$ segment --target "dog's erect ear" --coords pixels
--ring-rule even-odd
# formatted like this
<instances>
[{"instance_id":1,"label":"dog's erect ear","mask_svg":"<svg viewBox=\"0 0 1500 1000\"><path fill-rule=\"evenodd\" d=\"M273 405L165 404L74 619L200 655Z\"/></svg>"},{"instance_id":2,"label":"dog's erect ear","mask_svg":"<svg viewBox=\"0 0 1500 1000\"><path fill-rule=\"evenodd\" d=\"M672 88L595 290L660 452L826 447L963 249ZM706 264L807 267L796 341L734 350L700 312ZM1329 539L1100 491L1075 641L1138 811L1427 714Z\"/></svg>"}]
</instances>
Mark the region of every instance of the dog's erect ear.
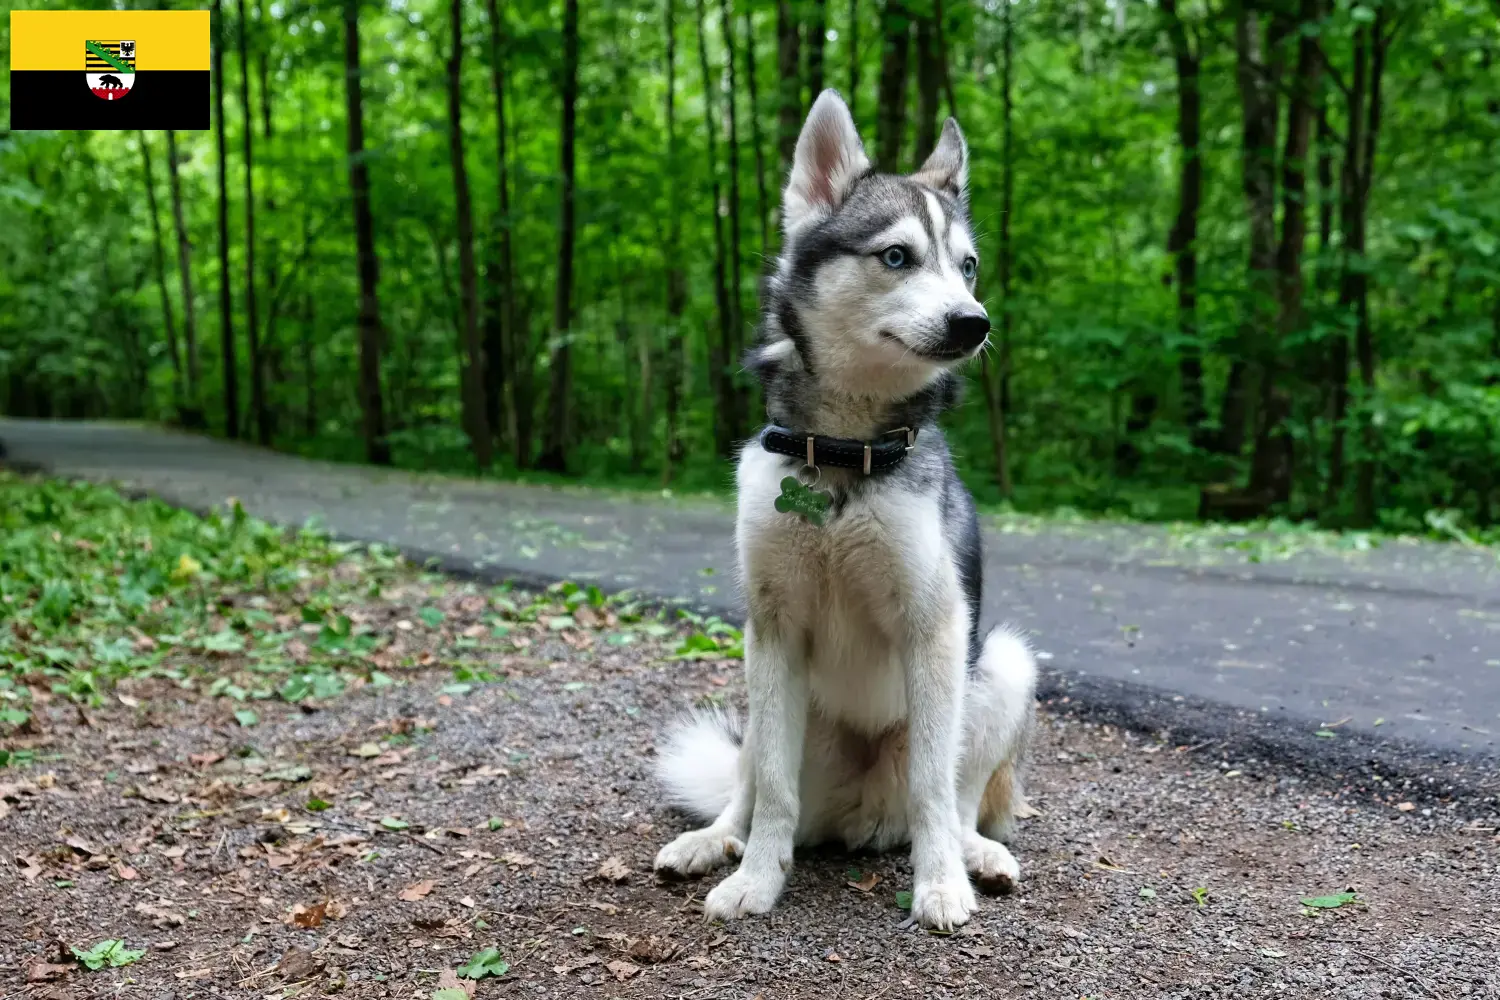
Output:
<instances>
[{"instance_id":1,"label":"dog's erect ear","mask_svg":"<svg viewBox=\"0 0 1500 1000\"><path fill-rule=\"evenodd\" d=\"M965 201L968 176L968 151L966 141L956 120L951 117L945 121L940 138L933 152L919 170L912 175L912 179L933 189L945 192Z\"/></svg>"},{"instance_id":2,"label":"dog's erect ear","mask_svg":"<svg viewBox=\"0 0 1500 1000\"><path fill-rule=\"evenodd\" d=\"M797 142L793 164L783 198L783 221L788 233L811 220L831 213L842 203L858 178L868 171L870 164L847 106L835 90L827 89L814 102Z\"/></svg>"}]
</instances>

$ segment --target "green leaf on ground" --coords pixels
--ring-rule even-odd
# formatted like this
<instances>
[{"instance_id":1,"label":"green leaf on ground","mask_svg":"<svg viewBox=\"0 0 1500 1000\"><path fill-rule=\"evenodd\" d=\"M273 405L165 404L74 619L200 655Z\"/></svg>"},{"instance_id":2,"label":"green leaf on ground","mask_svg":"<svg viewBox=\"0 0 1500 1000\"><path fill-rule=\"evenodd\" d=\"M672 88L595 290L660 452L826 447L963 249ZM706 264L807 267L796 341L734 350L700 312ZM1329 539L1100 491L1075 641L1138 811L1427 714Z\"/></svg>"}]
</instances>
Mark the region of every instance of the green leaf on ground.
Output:
<instances>
[{"instance_id":1,"label":"green leaf on ground","mask_svg":"<svg viewBox=\"0 0 1500 1000\"><path fill-rule=\"evenodd\" d=\"M504 828L507 822L504 819L497 817L490 817L487 823L488 829L491 831L495 831Z\"/></svg>"},{"instance_id":2,"label":"green leaf on ground","mask_svg":"<svg viewBox=\"0 0 1500 1000\"><path fill-rule=\"evenodd\" d=\"M1152 887L1143 887L1139 889L1138 895L1142 898L1149 899L1156 899L1157 893Z\"/></svg>"},{"instance_id":3,"label":"green leaf on ground","mask_svg":"<svg viewBox=\"0 0 1500 1000\"><path fill-rule=\"evenodd\" d=\"M457 973L460 977L478 980L490 976L504 976L509 970L509 964L502 959L498 950L493 948L486 948L474 954L466 964L458 969Z\"/></svg>"},{"instance_id":4,"label":"green leaf on ground","mask_svg":"<svg viewBox=\"0 0 1500 1000\"><path fill-rule=\"evenodd\" d=\"M408 829L410 825L408 822L397 818L388 816L380 819L380 825L388 830L399 831Z\"/></svg>"},{"instance_id":5,"label":"green leaf on ground","mask_svg":"<svg viewBox=\"0 0 1500 1000\"><path fill-rule=\"evenodd\" d=\"M1191 890L1192 896L1200 907L1205 906L1208 898L1209 892L1206 887L1196 887Z\"/></svg>"},{"instance_id":6,"label":"green leaf on ground","mask_svg":"<svg viewBox=\"0 0 1500 1000\"><path fill-rule=\"evenodd\" d=\"M238 724L243 727L252 727L258 724L259 720L257 713L252 710L246 709L242 709L234 712L234 717Z\"/></svg>"},{"instance_id":7,"label":"green leaf on ground","mask_svg":"<svg viewBox=\"0 0 1500 1000\"><path fill-rule=\"evenodd\" d=\"M135 950L126 948L122 940L109 939L101 942L86 950L73 945L71 952L88 969L96 971L105 967L121 967L131 965L145 955L145 950Z\"/></svg>"},{"instance_id":8,"label":"green leaf on ground","mask_svg":"<svg viewBox=\"0 0 1500 1000\"><path fill-rule=\"evenodd\" d=\"M312 775L311 769L304 765L299 765L266 772L262 776L263 780L293 783L309 780Z\"/></svg>"},{"instance_id":9,"label":"green leaf on ground","mask_svg":"<svg viewBox=\"0 0 1500 1000\"><path fill-rule=\"evenodd\" d=\"M1301 903L1305 906L1316 909L1337 909L1347 904L1358 903L1357 894L1353 892L1346 892L1334 895L1302 898Z\"/></svg>"},{"instance_id":10,"label":"green leaf on ground","mask_svg":"<svg viewBox=\"0 0 1500 1000\"><path fill-rule=\"evenodd\" d=\"M913 899L913 893L909 891L898 891L895 895L895 901L898 908L905 910L911 910Z\"/></svg>"},{"instance_id":11,"label":"green leaf on ground","mask_svg":"<svg viewBox=\"0 0 1500 1000\"><path fill-rule=\"evenodd\" d=\"M470 1000L468 993L464 989L457 987L447 987L435 990L432 996L432 1000Z\"/></svg>"},{"instance_id":12,"label":"green leaf on ground","mask_svg":"<svg viewBox=\"0 0 1500 1000\"><path fill-rule=\"evenodd\" d=\"M1320 729L1313 734L1319 738L1332 739L1337 737L1337 733L1328 729Z\"/></svg>"},{"instance_id":13,"label":"green leaf on ground","mask_svg":"<svg viewBox=\"0 0 1500 1000\"><path fill-rule=\"evenodd\" d=\"M322 812L332 807L332 803L320 798L311 798L305 803L305 808L311 812Z\"/></svg>"}]
</instances>

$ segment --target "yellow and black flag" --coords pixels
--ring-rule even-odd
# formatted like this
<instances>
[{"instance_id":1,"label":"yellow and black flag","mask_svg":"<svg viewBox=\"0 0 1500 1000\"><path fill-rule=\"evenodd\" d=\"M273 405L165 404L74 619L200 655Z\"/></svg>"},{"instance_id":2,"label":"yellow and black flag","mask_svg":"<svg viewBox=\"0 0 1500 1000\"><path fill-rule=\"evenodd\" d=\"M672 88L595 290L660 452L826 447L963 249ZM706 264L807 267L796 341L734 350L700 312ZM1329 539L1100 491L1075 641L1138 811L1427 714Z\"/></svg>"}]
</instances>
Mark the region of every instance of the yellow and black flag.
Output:
<instances>
[{"instance_id":1,"label":"yellow and black flag","mask_svg":"<svg viewBox=\"0 0 1500 1000\"><path fill-rule=\"evenodd\" d=\"M11 11L10 18L11 129L154 129L201 130L210 128L210 13L206 11L104 11Z\"/></svg>"}]
</instances>

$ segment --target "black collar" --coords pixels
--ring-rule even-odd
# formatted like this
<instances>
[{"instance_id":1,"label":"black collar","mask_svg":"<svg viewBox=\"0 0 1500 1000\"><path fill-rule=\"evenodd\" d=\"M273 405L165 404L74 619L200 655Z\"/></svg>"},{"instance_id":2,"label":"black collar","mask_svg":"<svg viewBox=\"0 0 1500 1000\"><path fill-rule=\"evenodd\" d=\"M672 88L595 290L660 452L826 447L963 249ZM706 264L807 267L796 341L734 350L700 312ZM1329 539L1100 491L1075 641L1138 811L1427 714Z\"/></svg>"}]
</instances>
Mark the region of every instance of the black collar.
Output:
<instances>
[{"instance_id":1,"label":"black collar","mask_svg":"<svg viewBox=\"0 0 1500 1000\"><path fill-rule=\"evenodd\" d=\"M865 475L892 470L901 464L915 444L917 429L908 427L896 428L878 435L874 442L802 433L772 424L764 428L760 436L760 444L766 451L804 460L805 465L816 467L825 466L859 470Z\"/></svg>"}]
</instances>

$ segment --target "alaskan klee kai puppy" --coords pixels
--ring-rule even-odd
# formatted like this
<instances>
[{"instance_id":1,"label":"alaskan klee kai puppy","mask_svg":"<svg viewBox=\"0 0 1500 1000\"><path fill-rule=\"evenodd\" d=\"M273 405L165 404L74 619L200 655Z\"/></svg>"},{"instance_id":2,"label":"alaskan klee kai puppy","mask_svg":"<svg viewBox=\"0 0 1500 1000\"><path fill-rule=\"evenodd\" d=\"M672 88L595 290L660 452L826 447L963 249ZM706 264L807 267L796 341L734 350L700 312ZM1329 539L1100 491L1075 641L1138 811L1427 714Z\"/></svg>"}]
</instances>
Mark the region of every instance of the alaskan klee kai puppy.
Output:
<instances>
[{"instance_id":1,"label":"alaskan klee kai puppy","mask_svg":"<svg viewBox=\"0 0 1500 1000\"><path fill-rule=\"evenodd\" d=\"M948 929L965 923L978 907L970 875L984 888L1004 891L1020 877L1016 860L1003 844L1021 800L1018 771L1033 722L1035 663L1022 638L1002 628L980 635L981 551L974 504L956 474L936 416L958 396L955 369L985 347L991 323L973 291L979 261L966 210L967 146L956 121L948 119L932 156L910 177L874 173L844 101L831 89L818 96L801 133L783 200L784 246L766 288L761 339L746 361L763 383L770 424L739 456L737 542L741 582L748 606L744 648L749 701L748 727L723 714L698 714L663 740L658 769L672 802L710 824L675 838L655 858L661 873L698 876L739 857L739 867L704 899L709 920L769 912L792 869L794 845L833 841L877 851L910 842L914 875L912 914L924 927Z\"/></svg>"}]
</instances>

